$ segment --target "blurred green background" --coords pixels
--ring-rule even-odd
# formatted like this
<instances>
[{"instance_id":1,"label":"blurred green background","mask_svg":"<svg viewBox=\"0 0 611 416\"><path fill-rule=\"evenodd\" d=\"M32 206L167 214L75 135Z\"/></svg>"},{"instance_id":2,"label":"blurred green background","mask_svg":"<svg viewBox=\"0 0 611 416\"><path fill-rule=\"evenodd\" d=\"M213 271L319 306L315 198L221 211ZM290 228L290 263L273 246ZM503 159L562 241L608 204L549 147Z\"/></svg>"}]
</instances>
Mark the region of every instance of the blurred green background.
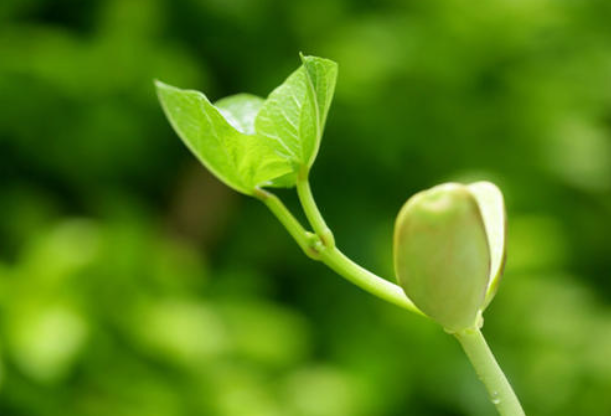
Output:
<instances>
[{"instance_id":1,"label":"blurred green background","mask_svg":"<svg viewBox=\"0 0 611 416\"><path fill-rule=\"evenodd\" d=\"M264 96L299 65L298 51L330 58L340 63L339 83L320 154L312 174L313 190L342 250L367 267L391 279L391 236L395 213L410 194L444 181L494 180L504 190L509 214L509 260L502 288L488 311L484 331L530 415L611 415L611 3L607 0L495 0L487 2L419 0L1 0L0 5L0 416L321 416L492 415L495 411L456 342L433 324L369 296L305 257L264 206L222 186L195 161L171 130L155 98L153 77L178 86L203 90L213 99L244 91ZM291 207L298 210L293 193L282 192Z\"/></svg>"}]
</instances>

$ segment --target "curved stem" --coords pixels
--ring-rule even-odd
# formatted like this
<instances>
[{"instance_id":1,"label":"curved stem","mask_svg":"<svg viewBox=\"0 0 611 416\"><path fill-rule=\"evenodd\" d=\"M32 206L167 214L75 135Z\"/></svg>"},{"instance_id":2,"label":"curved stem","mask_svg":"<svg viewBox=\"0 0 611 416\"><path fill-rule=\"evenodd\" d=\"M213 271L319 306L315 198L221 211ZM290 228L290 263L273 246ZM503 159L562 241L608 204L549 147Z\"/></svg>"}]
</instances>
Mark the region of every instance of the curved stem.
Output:
<instances>
[{"instance_id":1,"label":"curved stem","mask_svg":"<svg viewBox=\"0 0 611 416\"><path fill-rule=\"evenodd\" d=\"M331 248L335 246L335 242L333 234L329 227L327 225L314 199L309 182L308 177L306 176L298 179L296 184L298 196L307 218L315 232L318 234L325 246Z\"/></svg>"},{"instance_id":2,"label":"curved stem","mask_svg":"<svg viewBox=\"0 0 611 416\"><path fill-rule=\"evenodd\" d=\"M299 222L286 207L278 197L271 193L263 190L257 190L255 194L272 212L287 230L307 255L315 260L319 260L343 277L363 289L378 297L403 308L422 315L424 314L413 304L400 287L368 271L354 262L334 247L330 248L324 245L320 237L305 230Z\"/></svg>"},{"instance_id":3,"label":"curved stem","mask_svg":"<svg viewBox=\"0 0 611 416\"><path fill-rule=\"evenodd\" d=\"M462 346L465 352L472 364L478 376L486 387L492 402L496 407L500 415L505 416L524 416L525 414L518 399L505 375L496 360L479 329L475 328L461 331L454 334Z\"/></svg>"},{"instance_id":4,"label":"curved stem","mask_svg":"<svg viewBox=\"0 0 611 416\"><path fill-rule=\"evenodd\" d=\"M412 312L425 316L405 294L400 287L374 274L355 263L334 246L334 239L324 241L321 233L333 237L314 201L309 185L307 181L298 182L299 195L309 220L318 234L307 232L277 196L264 190L257 190L254 195L265 203L308 256L315 260L319 260L344 278L373 295ZM481 381L486 386L492 402L497 408L501 416L526 416L516 395L478 328L471 328L452 334L458 339Z\"/></svg>"},{"instance_id":5,"label":"curved stem","mask_svg":"<svg viewBox=\"0 0 611 416\"><path fill-rule=\"evenodd\" d=\"M424 315L405 294L401 287L376 275L365 269L351 260L335 247L330 249L326 249L320 252L320 260L337 273L359 287L380 298L398 306L424 316Z\"/></svg>"},{"instance_id":6,"label":"curved stem","mask_svg":"<svg viewBox=\"0 0 611 416\"><path fill-rule=\"evenodd\" d=\"M400 287L370 272L354 262L335 247L333 236L316 205L307 179L297 182L299 197L308 218L317 234L307 232L299 222L279 199L273 194L263 190L257 190L254 195L262 200L288 231L298 244L308 256L323 263L349 281L372 294L391 303L420 315L425 316L405 294ZM478 328L473 328L454 333L472 364L477 374L486 387L492 402L497 408L501 416L526 416L516 395Z\"/></svg>"},{"instance_id":7,"label":"curved stem","mask_svg":"<svg viewBox=\"0 0 611 416\"><path fill-rule=\"evenodd\" d=\"M255 196L265 204L285 228L305 253L307 255L312 258L317 260L319 258L318 253L313 242L316 236L314 234L307 232L277 196L260 188L255 191Z\"/></svg>"}]
</instances>

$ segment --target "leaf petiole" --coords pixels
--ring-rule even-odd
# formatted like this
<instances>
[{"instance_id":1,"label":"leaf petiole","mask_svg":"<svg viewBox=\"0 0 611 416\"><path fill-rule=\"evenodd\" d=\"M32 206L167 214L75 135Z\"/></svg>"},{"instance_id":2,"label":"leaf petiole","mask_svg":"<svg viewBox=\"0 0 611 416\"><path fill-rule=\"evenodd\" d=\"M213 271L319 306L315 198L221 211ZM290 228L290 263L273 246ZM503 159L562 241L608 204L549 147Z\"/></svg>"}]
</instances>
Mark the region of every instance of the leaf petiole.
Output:
<instances>
[{"instance_id":1,"label":"leaf petiole","mask_svg":"<svg viewBox=\"0 0 611 416\"><path fill-rule=\"evenodd\" d=\"M424 315L411 301L399 286L365 269L350 259L334 246L324 244L322 238L317 234L306 231L279 198L274 194L258 188L255 194L270 210L287 230L301 248L310 258L320 261L346 279L362 289L380 298L405 309L423 316ZM314 208L325 227L331 233L321 216L312 197L309 185L302 190L307 192L306 196L311 204L310 209Z\"/></svg>"},{"instance_id":2,"label":"leaf petiole","mask_svg":"<svg viewBox=\"0 0 611 416\"><path fill-rule=\"evenodd\" d=\"M296 185L298 196L307 218L316 233L320 238L325 247L330 248L335 248L335 241L333 233L327 225L314 199L309 182L307 174L300 174L297 179Z\"/></svg>"},{"instance_id":3,"label":"leaf petiole","mask_svg":"<svg viewBox=\"0 0 611 416\"><path fill-rule=\"evenodd\" d=\"M285 228L297 243L307 256L315 260L319 260L320 258L317 248L316 240L318 239L316 235L310 232L306 231L296 218L292 214L279 198L273 193L257 188L254 193L254 196L263 202L270 210Z\"/></svg>"}]
</instances>

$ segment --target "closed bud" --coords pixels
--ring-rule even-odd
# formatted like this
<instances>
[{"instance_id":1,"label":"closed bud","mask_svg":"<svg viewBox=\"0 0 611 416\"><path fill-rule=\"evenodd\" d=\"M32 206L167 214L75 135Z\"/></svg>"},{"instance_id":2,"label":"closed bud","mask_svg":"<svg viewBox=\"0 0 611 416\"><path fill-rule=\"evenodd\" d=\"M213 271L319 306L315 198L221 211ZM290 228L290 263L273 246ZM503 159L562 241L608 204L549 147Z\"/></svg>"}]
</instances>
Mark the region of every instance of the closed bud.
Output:
<instances>
[{"instance_id":1,"label":"closed bud","mask_svg":"<svg viewBox=\"0 0 611 416\"><path fill-rule=\"evenodd\" d=\"M448 331L453 332L476 326L480 314L494 295L503 266L504 254L505 220L502 195L497 187L485 181L467 186L453 183L441 185L415 195L407 201L401 210L396 221L394 237L394 260L397 279L407 295L421 311L440 324Z\"/></svg>"}]
</instances>

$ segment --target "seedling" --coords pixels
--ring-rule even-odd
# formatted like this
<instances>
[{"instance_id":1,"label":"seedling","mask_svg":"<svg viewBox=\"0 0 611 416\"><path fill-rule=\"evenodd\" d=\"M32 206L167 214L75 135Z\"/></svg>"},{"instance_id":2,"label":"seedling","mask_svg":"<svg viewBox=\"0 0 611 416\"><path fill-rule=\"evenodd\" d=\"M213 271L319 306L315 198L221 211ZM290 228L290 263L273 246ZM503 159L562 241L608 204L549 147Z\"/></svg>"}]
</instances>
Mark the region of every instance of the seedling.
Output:
<instances>
[{"instance_id":1,"label":"seedling","mask_svg":"<svg viewBox=\"0 0 611 416\"><path fill-rule=\"evenodd\" d=\"M408 200L400 212L395 225L394 258L397 285L374 274L352 261L336 247L333 233L327 225L314 199L308 177L319 148L337 77L337 65L331 60L301 55L301 66L265 99L247 94L234 95L212 103L201 92L181 89L156 81L156 87L163 109L175 131L192 152L216 177L235 190L262 201L284 226L307 256L323 263L354 284L384 300L435 321L458 339L501 415L512 416L524 415L521 405L489 348L480 330L483 324L482 313L495 295L503 270L505 255L505 214L503 196L495 185L484 181L468 185L445 184L417 194ZM273 188L295 188L312 231L307 231L273 192Z\"/></svg>"}]
</instances>

